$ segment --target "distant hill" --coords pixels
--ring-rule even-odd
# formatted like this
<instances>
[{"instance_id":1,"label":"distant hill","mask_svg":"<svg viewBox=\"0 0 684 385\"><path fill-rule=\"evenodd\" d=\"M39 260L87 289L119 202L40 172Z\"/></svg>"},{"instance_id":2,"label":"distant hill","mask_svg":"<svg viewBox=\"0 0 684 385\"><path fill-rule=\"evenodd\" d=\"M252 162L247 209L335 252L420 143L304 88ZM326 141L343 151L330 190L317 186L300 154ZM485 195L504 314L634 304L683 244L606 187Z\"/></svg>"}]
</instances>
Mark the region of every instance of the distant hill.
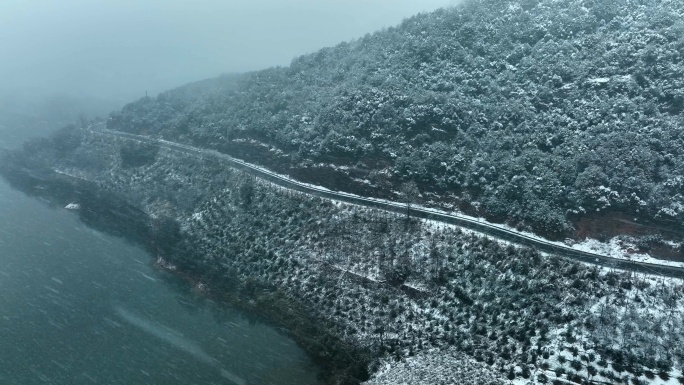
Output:
<instances>
[{"instance_id":1,"label":"distant hill","mask_svg":"<svg viewBox=\"0 0 684 385\"><path fill-rule=\"evenodd\" d=\"M684 2L665 0L532 0L514 1L484 0L413 17L394 27L295 59L288 68L274 68L239 76L226 76L190 85L132 103L110 116L108 128L146 134L218 149L302 179L335 188L393 198L404 182L416 181L425 203L448 208L454 207L556 238L584 235L582 226L595 220L597 213L614 222L597 226L634 233L634 218L660 229L682 229L684 215ZM627 221L631 226L615 225Z\"/></svg>"},{"instance_id":2,"label":"distant hill","mask_svg":"<svg viewBox=\"0 0 684 385\"><path fill-rule=\"evenodd\" d=\"M77 97L62 93L55 94L2 89L0 93L0 148L9 148L18 146L26 140L47 135L68 124L76 122L79 126L93 119L106 117L112 110L120 109L125 104L118 100L89 97Z\"/></svg>"}]
</instances>

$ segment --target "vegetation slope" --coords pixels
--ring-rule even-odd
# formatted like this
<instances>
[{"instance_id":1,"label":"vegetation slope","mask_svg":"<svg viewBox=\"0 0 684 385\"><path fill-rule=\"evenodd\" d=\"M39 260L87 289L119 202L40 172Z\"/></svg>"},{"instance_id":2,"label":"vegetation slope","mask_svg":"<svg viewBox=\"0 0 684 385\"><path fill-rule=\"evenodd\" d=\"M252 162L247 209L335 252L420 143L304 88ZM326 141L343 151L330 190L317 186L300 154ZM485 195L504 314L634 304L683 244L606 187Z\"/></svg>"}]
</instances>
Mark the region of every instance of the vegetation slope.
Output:
<instances>
[{"instance_id":1,"label":"vegetation slope","mask_svg":"<svg viewBox=\"0 0 684 385\"><path fill-rule=\"evenodd\" d=\"M684 361L684 287L681 280L670 280L588 266L511 245L456 228L397 214L326 200L294 192L238 172L209 156L199 156L71 126L51 138L28 143L23 150L7 153L0 160L0 172L18 188L61 204L80 203L79 215L88 224L144 245L159 265L191 281L199 291L266 316L289 333L322 367L328 384L358 384L367 380L369 385L395 384L403 380L412 384L505 384L507 379L534 384L593 383L640 384L684 382L681 368Z\"/></svg>"},{"instance_id":2,"label":"vegetation slope","mask_svg":"<svg viewBox=\"0 0 684 385\"><path fill-rule=\"evenodd\" d=\"M154 135L218 149L308 180L367 194L396 197L402 183L415 181L425 202L448 208L455 207L555 238L577 235L583 219L610 212L621 221L637 219L671 229L682 229L684 211L684 138L681 134L684 117L684 1L638 0L618 1L482 0L409 18L399 25L295 59L289 67L267 69L240 77L226 76L186 86L132 103L109 117L108 128Z\"/></svg>"}]
</instances>

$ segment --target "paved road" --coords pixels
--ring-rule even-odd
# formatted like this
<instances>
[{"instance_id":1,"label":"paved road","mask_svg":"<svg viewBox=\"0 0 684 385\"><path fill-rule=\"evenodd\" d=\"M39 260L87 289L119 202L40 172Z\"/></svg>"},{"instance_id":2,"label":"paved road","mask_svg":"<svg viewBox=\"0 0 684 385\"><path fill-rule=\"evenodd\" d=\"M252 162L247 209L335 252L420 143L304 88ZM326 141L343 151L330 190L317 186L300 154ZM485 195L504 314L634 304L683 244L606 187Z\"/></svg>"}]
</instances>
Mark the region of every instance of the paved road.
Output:
<instances>
[{"instance_id":1,"label":"paved road","mask_svg":"<svg viewBox=\"0 0 684 385\"><path fill-rule=\"evenodd\" d=\"M448 214L434 210L411 206L410 211L410 216L433 220L462 227L517 244L532 247L540 251L586 263L618 269L684 279L684 268L643 262L625 260L573 249L564 245L543 240L485 222L474 219L453 214ZM155 143L167 148L204 157L212 157L232 167L243 170L262 179L267 180L280 186L312 195L402 214L406 214L407 210L406 204L358 196L343 192L333 191L320 187L299 182L213 150L206 150L186 145L139 135L104 129L104 123L91 126L91 130L102 134L128 138L144 142Z\"/></svg>"}]
</instances>

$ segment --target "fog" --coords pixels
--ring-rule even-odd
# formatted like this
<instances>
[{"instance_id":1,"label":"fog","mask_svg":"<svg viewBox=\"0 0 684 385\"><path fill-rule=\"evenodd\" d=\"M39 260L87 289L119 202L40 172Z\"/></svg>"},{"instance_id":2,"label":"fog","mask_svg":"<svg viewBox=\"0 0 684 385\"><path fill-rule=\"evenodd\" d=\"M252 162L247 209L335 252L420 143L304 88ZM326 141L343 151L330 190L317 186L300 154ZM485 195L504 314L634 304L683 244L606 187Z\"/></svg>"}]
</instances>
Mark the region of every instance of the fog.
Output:
<instances>
[{"instance_id":1,"label":"fog","mask_svg":"<svg viewBox=\"0 0 684 385\"><path fill-rule=\"evenodd\" d=\"M0 4L0 94L25 95L64 95L117 104L144 96L146 92L152 96L162 91L189 82L229 72L241 72L288 64L298 55L354 38L379 29L397 24L411 15L449 5L449 0L206 0L99 0L3 0Z\"/></svg>"}]
</instances>

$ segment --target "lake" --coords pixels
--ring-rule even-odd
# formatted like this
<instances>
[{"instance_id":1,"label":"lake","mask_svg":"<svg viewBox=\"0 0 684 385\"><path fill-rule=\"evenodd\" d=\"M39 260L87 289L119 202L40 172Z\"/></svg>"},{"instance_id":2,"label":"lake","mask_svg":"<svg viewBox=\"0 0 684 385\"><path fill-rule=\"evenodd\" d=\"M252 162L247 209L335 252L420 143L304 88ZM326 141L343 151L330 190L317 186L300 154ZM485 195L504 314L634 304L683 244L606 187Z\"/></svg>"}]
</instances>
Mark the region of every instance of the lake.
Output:
<instances>
[{"instance_id":1,"label":"lake","mask_svg":"<svg viewBox=\"0 0 684 385\"><path fill-rule=\"evenodd\" d=\"M142 249L123 240L86 227L75 213L21 193L0 179L0 385L57 384L318 384L316 368L302 350L287 336L253 317L225 305L219 305L197 293L185 283L153 267L150 256Z\"/></svg>"}]
</instances>

